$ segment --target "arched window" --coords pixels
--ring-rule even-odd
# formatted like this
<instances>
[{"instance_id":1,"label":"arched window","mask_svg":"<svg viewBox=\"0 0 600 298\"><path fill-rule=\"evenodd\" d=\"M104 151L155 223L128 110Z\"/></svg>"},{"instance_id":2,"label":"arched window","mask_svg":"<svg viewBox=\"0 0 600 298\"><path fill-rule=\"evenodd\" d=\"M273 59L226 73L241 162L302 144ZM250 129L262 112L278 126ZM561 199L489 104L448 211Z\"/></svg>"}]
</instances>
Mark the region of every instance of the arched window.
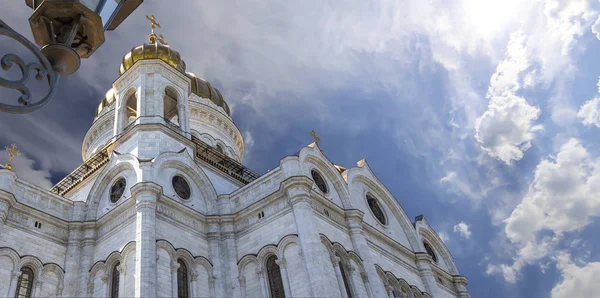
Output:
<instances>
[{"instance_id":1,"label":"arched window","mask_svg":"<svg viewBox=\"0 0 600 298\"><path fill-rule=\"evenodd\" d=\"M277 258L273 255L268 258L266 262L267 274L269 284L270 294L270 298L285 298L285 294L282 279L279 265L276 262Z\"/></svg>"},{"instance_id":2,"label":"arched window","mask_svg":"<svg viewBox=\"0 0 600 298\"><path fill-rule=\"evenodd\" d=\"M321 192L326 193L328 192L327 184L326 182L320 174L320 173L315 170L311 170L311 175L317 186Z\"/></svg>"},{"instance_id":3,"label":"arched window","mask_svg":"<svg viewBox=\"0 0 600 298\"><path fill-rule=\"evenodd\" d=\"M375 198L368 194L366 196L369 207L373 214L376 218L381 224L386 225L387 223L384 213L379 204Z\"/></svg>"},{"instance_id":4,"label":"arched window","mask_svg":"<svg viewBox=\"0 0 600 298\"><path fill-rule=\"evenodd\" d=\"M218 144L217 146L216 144L216 147L217 151L218 151L223 154L225 154L224 150L222 146Z\"/></svg>"},{"instance_id":5,"label":"arched window","mask_svg":"<svg viewBox=\"0 0 600 298\"><path fill-rule=\"evenodd\" d=\"M178 105L177 107L178 100L177 102L178 97L177 92L170 87L166 87L168 88L165 88L165 92L163 104L164 104L163 109L164 107L164 118L169 121L171 121L175 120L174 118L178 116ZM180 123L175 123L178 124Z\"/></svg>"},{"instance_id":6,"label":"arched window","mask_svg":"<svg viewBox=\"0 0 600 298\"><path fill-rule=\"evenodd\" d=\"M113 298L118 298L119 294L119 277L120 273L118 269L120 265L120 263L116 263L112 270L111 282L110 289L110 297Z\"/></svg>"},{"instance_id":7,"label":"arched window","mask_svg":"<svg viewBox=\"0 0 600 298\"><path fill-rule=\"evenodd\" d=\"M338 263L339 266L344 284L346 292L348 297L351 298L353 297L351 292L350 287L345 271L344 267L341 261Z\"/></svg>"},{"instance_id":8,"label":"arched window","mask_svg":"<svg viewBox=\"0 0 600 298\"><path fill-rule=\"evenodd\" d=\"M34 277L33 270L28 267L23 267L21 270L21 274L19 277L15 294L15 298L30 298L32 294L32 290Z\"/></svg>"},{"instance_id":9,"label":"arched window","mask_svg":"<svg viewBox=\"0 0 600 298\"><path fill-rule=\"evenodd\" d=\"M395 298L401 298L405 297L398 289L394 288L392 292L394 297Z\"/></svg>"},{"instance_id":10,"label":"arched window","mask_svg":"<svg viewBox=\"0 0 600 298\"><path fill-rule=\"evenodd\" d=\"M110 200L112 203L116 203L122 196L125 190L126 185L126 181L124 178L120 178L115 181L111 187L110 192Z\"/></svg>"},{"instance_id":11,"label":"arched window","mask_svg":"<svg viewBox=\"0 0 600 298\"><path fill-rule=\"evenodd\" d=\"M428 243L425 242L423 243L426 251L432 258L435 263L437 263L437 258L435 253L434 252L434 251Z\"/></svg>"},{"instance_id":12,"label":"arched window","mask_svg":"<svg viewBox=\"0 0 600 298\"><path fill-rule=\"evenodd\" d=\"M127 119L128 119L127 123L129 123L135 119L137 118L137 98L135 94L135 93L131 95L130 95L126 103L126 109Z\"/></svg>"},{"instance_id":13,"label":"arched window","mask_svg":"<svg viewBox=\"0 0 600 298\"><path fill-rule=\"evenodd\" d=\"M179 267L177 271L177 280L178 294L178 298L187 298L191 295L189 295L188 278L188 272L187 267L184 262L180 259L177 260Z\"/></svg>"}]
</instances>

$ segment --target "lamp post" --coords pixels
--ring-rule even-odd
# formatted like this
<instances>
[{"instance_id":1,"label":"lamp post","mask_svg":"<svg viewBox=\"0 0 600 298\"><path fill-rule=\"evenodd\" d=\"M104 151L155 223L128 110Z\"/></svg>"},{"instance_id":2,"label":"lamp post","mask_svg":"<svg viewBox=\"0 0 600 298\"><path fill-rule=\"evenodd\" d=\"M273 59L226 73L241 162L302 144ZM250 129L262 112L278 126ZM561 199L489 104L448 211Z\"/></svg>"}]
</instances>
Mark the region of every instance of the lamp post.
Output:
<instances>
[{"instance_id":1,"label":"lamp post","mask_svg":"<svg viewBox=\"0 0 600 298\"><path fill-rule=\"evenodd\" d=\"M144 0L25 0L26 4L34 10L29 20L35 41L41 49L0 20L0 35L6 36L20 43L33 53L39 62L25 63L23 59L14 54L6 54L0 58L0 66L4 71L8 71L15 66L20 69L21 78L17 80L9 80L0 76L0 86L21 92L21 96L15 100L15 104L7 104L0 101L0 111L17 114L29 113L38 109L47 103L53 96L61 76L69 75L77 71L80 65L80 59L90 57L105 41L104 31L113 30L141 4ZM25 85L32 76L39 80L44 80L48 82L49 89L45 96L37 101L32 99L31 92Z\"/></svg>"}]
</instances>

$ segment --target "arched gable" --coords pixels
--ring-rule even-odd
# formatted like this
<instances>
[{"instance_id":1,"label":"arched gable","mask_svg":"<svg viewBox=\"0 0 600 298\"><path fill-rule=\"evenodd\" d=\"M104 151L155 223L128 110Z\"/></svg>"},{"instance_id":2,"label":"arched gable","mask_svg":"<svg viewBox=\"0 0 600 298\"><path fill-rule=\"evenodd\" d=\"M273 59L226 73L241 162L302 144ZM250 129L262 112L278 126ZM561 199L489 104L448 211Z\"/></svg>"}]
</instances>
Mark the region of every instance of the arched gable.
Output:
<instances>
[{"instance_id":1,"label":"arched gable","mask_svg":"<svg viewBox=\"0 0 600 298\"><path fill-rule=\"evenodd\" d=\"M434 250L438 259L438 266L445 270L449 273L453 275L459 275L458 271L454 263L454 259L450 253L447 247L441 239L437 234L426 221L423 216L419 216L415 222L415 226L417 233L419 237L419 251L426 252L423 242L426 241ZM440 261L443 261L443 264L440 264Z\"/></svg>"},{"instance_id":2,"label":"arched gable","mask_svg":"<svg viewBox=\"0 0 600 298\"><path fill-rule=\"evenodd\" d=\"M34 274L34 276L43 276L43 267L44 267L40 260L36 257L32 256L23 256L19 261L18 266L17 264L17 269L20 270L24 267L28 267L32 269Z\"/></svg>"},{"instance_id":3,"label":"arched gable","mask_svg":"<svg viewBox=\"0 0 600 298\"><path fill-rule=\"evenodd\" d=\"M243 257L242 258L238 263L238 273L240 277L241 275L242 277L244 268L250 264L254 264L257 268L260 268L261 267L257 257L256 255L247 255Z\"/></svg>"},{"instance_id":4,"label":"arched gable","mask_svg":"<svg viewBox=\"0 0 600 298\"><path fill-rule=\"evenodd\" d=\"M335 194L331 194L325 195L333 198L335 203L346 209L353 209L346 183L332 163L324 156L316 145L312 144L312 146L304 147L299 154L299 162L303 169L303 174L312 179L311 172L312 167L316 168L319 172L329 183L329 188L334 190ZM335 198L339 198L339 202L335 202Z\"/></svg>"},{"instance_id":5,"label":"arched gable","mask_svg":"<svg viewBox=\"0 0 600 298\"><path fill-rule=\"evenodd\" d=\"M86 220L95 220L106 212L99 212L99 204L103 198L108 200L107 193L110 184L117 176L122 175L126 171L131 171L132 176L127 178L126 194L130 188L138 182L141 175L139 168L139 162L136 157L130 154L119 154L112 152L109 162L99 175L91 189L87 201L88 207L86 215ZM123 203L125 200L120 200L117 204ZM115 207L113 205L111 209Z\"/></svg>"},{"instance_id":6,"label":"arched gable","mask_svg":"<svg viewBox=\"0 0 600 298\"><path fill-rule=\"evenodd\" d=\"M406 294L410 294L406 297L418 298L422 298L424 294L428 295L427 297L430 297L428 293L422 291L415 285L409 285L404 279L396 277L396 276L393 272L383 270L379 265L375 264L376 271L386 289L386 293L390 289L396 291Z\"/></svg>"},{"instance_id":7,"label":"arched gable","mask_svg":"<svg viewBox=\"0 0 600 298\"><path fill-rule=\"evenodd\" d=\"M12 249L11 248L3 247L4 248L0 248L0 256L4 256L10 259L13 265L13 268L10 270L16 270L19 268L18 265L20 261L20 257L18 253Z\"/></svg>"},{"instance_id":8,"label":"arched gable","mask_svg":"<svg viewBox=\"0 0 600 298\"><path fill-rule=\"evenodd\" d=\"M188 266L188 268L195 268L196 265L199 265L205 268L209 274L209 278L213 278L213 267L209 260L202 256L194 257L187 249L181 248L176 249L169 241L161 239L156 241L156 247L163 249L168 253L171 262L177 262L178 259L182 259Z\"/></svg>"},{"instance_id":9,"label":"arched gable","mask_svg":"<svg viewBox=\"0 0 600 298\"><path fill-rule=\"evenodd\" d=\"M370 192L375 195L379 202L383 204L387 210L383 210L388 218L388 227L391 215L397 221L401 229L396 232L403 232L397 237L405 237L408 245L411 250L416 251L419 247L416 234L412 223L399 203L389 191L377 178L369 168L365 160L358 162L358 166L350 169L347 173L348 184L352 193L357 196L353 198L353 204L360 206L364 209L365 216L368 215L372 222L378 222L372 215L365 198L366 194ZM405 241L399 241L403 239L395 239L395 240L401 243ZM392 234L397 230L391 229Z\"/></svg>"},{"instance_id":10,"label":"arched gable","mask_svg":"<svg viewBox=\"0 0 600 298\"><path fill-rule=\"evenodd\" d=\"M175 194L172 189L171 180L171 176L168 169L174 169L179 174L187 178L192 188L192 195L190 199L185 201L180 200L181 203L200 212L209 213L217 213L217 193L211 181L202 168L198 166L190 156L186 148L181 152L171 152L163 153L154 160L153 167L153 175L159 184L162 184L165 195L171 195L171 197ZM202 203L198 206L194 202ZM194 195L195 192L201 195Z\"/></svg>"}]
</instances>

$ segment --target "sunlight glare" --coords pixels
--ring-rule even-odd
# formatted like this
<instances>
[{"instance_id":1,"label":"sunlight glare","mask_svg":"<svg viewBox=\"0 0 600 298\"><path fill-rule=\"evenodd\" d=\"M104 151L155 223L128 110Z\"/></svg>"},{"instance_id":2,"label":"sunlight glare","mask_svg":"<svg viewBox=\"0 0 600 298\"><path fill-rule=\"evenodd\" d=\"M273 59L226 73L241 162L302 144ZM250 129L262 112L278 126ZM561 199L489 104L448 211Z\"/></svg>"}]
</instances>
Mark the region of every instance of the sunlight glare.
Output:
<instances>
[{"instance_id":1,"label":"sunlight glare","mask_svg":"<svg viewBox=\"0 0 600 298\"><path fill-rule=\"evenodd\" d=\"M474 32L483 37L490 37L500 31L514 19L519 9L519 0L463 0L465 13L464 17L466 22Z\"/></svg>"}]
</instances>

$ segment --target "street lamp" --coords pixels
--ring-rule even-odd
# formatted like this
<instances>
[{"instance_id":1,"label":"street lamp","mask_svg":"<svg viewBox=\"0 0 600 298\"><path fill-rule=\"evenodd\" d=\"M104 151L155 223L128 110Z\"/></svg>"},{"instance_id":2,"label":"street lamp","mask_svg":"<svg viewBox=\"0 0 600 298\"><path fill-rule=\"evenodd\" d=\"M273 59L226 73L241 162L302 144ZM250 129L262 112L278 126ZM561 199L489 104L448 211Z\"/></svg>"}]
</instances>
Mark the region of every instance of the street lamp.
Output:
<instances>
[{"instance_id":1,"label":"street lamp","mask_svg":"<svg viewBox=\"0 0 600 298\"><path fill-rule=\"evenodd\" d=\"M41 49L0 20L0 34L13 39L22 44L33 53L39 62L25 63L22 58L14 54L7 54L0 58L0 65L6 72L16 65L21 70L21 78L17 80L10 80L0 77L0 86L18 91L22 94L17 100L17 104L7 104L0 102L0 111L9 113L22 114L28 113L38 109L47 103L53 96L60 77L74 73L80 67L80 58L88 58L105 42L104 31L113 30L141 4L144 0L25 0L26 4L34 10L29 20L35 41ZM25 85L33 74L37 80L47 79L49 90L43 98L38 101L32 101L31 92Z\"/></svg>"}]
</instances>

